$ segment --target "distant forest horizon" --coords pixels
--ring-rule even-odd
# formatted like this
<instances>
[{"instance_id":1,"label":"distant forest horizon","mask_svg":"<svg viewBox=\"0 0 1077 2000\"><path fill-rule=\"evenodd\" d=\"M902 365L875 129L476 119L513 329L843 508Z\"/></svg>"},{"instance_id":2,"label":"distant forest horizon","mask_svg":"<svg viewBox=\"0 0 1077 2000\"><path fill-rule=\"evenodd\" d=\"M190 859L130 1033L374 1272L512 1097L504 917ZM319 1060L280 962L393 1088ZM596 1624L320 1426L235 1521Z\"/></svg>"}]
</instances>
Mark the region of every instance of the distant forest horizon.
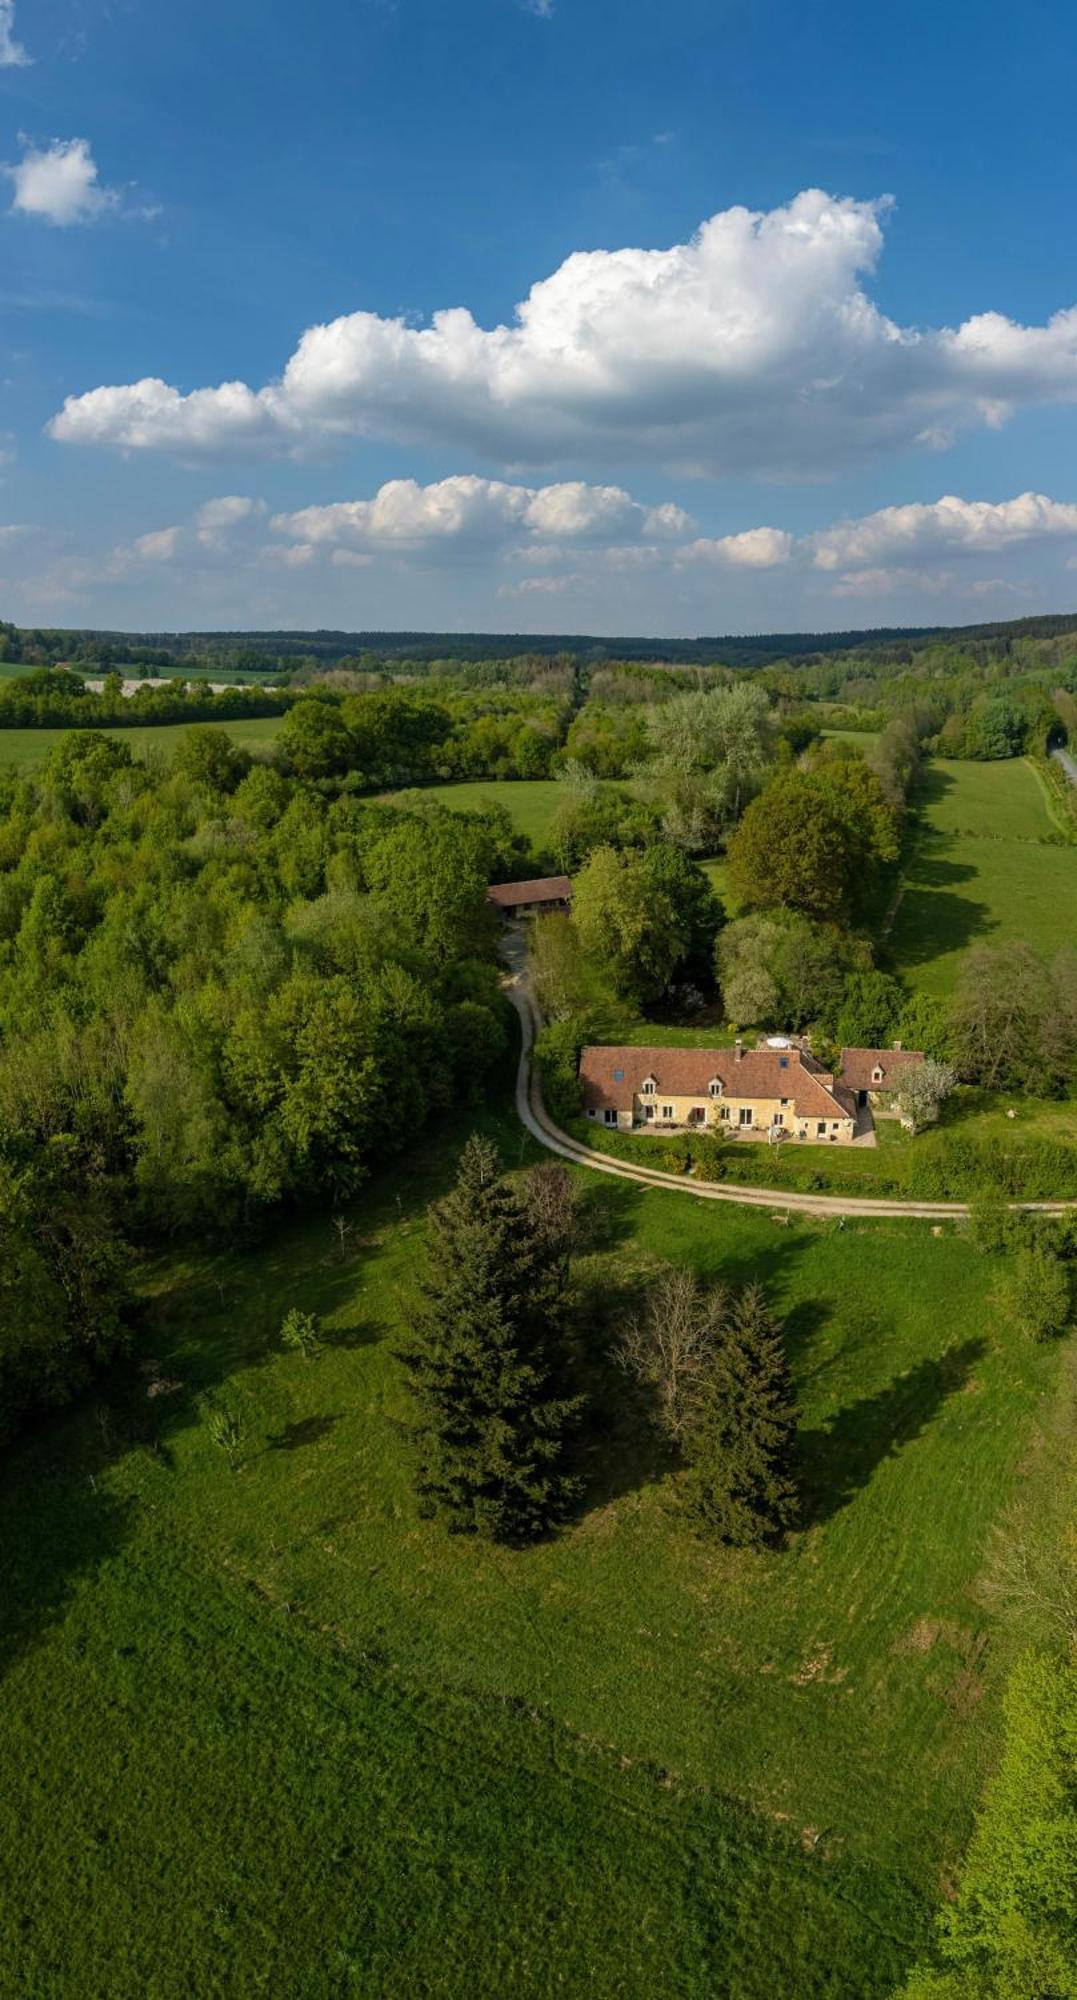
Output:
<instances>
[{"instance_id":1,"label":"distant forest horizon","mask_svg":"<svg viewBox=\"0 0 1077 2000\"><path fill-rule=\"evenodd\" d=\"M325 628L305 630L243 628L177 632L108 628L18 627L0 622L0 629L39 641L64 642L76 654L89 643L156 649L178 654L240 648L313 657L326 662L367 654L382 659L505 659L527 654L550 656L564 654L596 660L656 660L683 665L723 664L734 667L762 666L776 660L864 650L895 644L1055 637L1077 628L1077 611L971 625L893 626L816 632L752 633L676 638L565 633L338 630Z\"/></svg>"}]
</instances>

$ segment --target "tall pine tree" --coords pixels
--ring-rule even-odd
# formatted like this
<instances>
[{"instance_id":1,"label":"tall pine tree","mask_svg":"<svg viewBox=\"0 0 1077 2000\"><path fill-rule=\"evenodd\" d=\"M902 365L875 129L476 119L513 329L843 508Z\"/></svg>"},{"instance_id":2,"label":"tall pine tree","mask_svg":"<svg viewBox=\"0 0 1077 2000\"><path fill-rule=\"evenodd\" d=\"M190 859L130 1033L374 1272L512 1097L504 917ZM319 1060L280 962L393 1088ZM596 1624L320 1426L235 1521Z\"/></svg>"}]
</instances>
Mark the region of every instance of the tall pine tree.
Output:
<instances>
[{"instance_id":1,"label":"tall pine tree","mask_svg":"<svg viewBox=\"0 0 1077 2000\"><path fill-rule=\"evenodd\" d=\"M446 1514L453 1529L508 1543L530 1540L560 1522L577 1488L566 1458L581 1405L570 1389L566 1345L566 1259L554 1252L502 1174L497 1151L475 1134L463 1151L454 1188L430 1211L427 1266L421 1285L414 1341L401 1356L420 1415L411 1427L418 1463L419 1496Z\"/></svg>"},{"instance_id":2,"label":"tall pine tree","mask_svg":"<svg viewBox=\"0 0 1077 2000\"><path fill-rule=\"evenodd\" d=\"M759 1547L794 1525L799 1511L794 1472L796 1413L792 1384L781 1334L760 1288L750 1287L730 1302L727 1317L702 1381L685 1442L689 1503L701 1525L719 1538L737 1546Z\"/></svg>"}]
</instances>

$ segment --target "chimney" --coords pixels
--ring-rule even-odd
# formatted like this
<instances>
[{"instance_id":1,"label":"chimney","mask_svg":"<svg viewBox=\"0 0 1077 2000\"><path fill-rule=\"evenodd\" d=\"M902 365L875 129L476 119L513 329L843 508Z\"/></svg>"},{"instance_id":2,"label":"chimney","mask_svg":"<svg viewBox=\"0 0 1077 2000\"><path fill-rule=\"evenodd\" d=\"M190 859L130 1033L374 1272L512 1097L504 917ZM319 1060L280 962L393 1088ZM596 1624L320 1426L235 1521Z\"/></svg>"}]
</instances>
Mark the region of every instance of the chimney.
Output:
<instances>
[{"instance_id":1,"label":"chimney","mask_svg":"<svg viewBox=\"0 0 1077 2000\"><path fill-rule=\"evenodd\" d=\"M902 1042L899 1040L895 1040L892 1045L895 1052L902 1052Z\"/></svg>"},{"instance_id":2,"label":"chimney","mask_svg":"<svg viewBox=\"0 0 1077 2000\"><path fill-rule=\"evenodd\" d=\"M735 1041L735 1061L741 1062L744 1052L742 1038L737 1037Z\"/></svg>"}]
</instances>

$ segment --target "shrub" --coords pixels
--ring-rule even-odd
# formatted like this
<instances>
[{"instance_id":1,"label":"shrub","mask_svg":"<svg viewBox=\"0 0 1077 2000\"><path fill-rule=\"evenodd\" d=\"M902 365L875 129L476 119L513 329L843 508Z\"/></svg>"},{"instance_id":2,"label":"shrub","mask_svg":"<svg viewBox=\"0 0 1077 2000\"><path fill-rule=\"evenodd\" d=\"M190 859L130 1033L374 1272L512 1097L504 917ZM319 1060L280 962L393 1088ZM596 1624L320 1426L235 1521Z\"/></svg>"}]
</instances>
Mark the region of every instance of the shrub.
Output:
<instances>
[{"instance_id":1,"label":"shrub","mask_svg":"<svg viewBox=\"0 0 1077 2000\"><path fill-rule=\"evenodd\" d=\"M1069 1323L1071 1306L1069 1277L1066 1268L1049 1247L1035 1244L1019 1251L1013 1283L1013 1304L1016 1317L1024 1332L1034 1341L1045 1341L1061 1334Z\"/></svg>"},{"instance_id":2,"label":"shrub","mask_svg":"<svg viewBox=\"0 0 1077 2000\"><path fill-rule=\"evenodd\" d=\"M301 1354L304 1360L311 1361L321 1350L319 1320L315 1314L305 1312L293 1307L285 1317L281 1327L280 1337L282 1346L289 1351Z\"/></svg>"},{"instance_id":3,"label":"shrub","mask_svg":"<svg viewBox=\"0 0 1077 2000\"><path fill-rule=\"evenodd\" d=\"M970 1237L977 1251L987 1255L1001 1254L1012 1246L1014 1235L1014 1218L1006 1199L996 1187L988 1186L972 1197L969 1206Z\"/></svg>"}]
</instances>

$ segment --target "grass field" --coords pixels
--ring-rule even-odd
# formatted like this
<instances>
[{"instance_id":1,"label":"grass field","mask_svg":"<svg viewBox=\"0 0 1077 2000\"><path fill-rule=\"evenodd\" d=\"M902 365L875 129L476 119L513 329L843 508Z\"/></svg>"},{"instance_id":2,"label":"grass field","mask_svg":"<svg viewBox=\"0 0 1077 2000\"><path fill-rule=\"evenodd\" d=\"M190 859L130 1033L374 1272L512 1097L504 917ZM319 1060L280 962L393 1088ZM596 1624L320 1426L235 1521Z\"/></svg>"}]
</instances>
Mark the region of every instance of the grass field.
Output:
<instances>
[{"instance_id":1,"label":"grass field","mask_svg":"<svg viewBox=\"0 0 1077 2000\"><path fill-rule=\"evenodd\" d=\"M342 1995L723 1994L723 2000L861 2000L890 1993L960 1852L996 1744L998 1688L1020 1633L986 1605L981 1583L991 1528L1015 1495L1066 1505L1034 1439L1065 1410L1065 1352L1023 1344L1008 1321L997 1262L918 1225L792 1225L586 1177L588 1249L577 1266L587 1366L601 1412L585 1504L566 1534L522 1554L449 1537L416 1514L397 1420L406 1412L393 1349L407 1326L426 1199L444 1185L463 1132L445 1131L368 1194L342 1257L327 1217L279 1228L261 1252L162 1264L151 1276L142 1354L178 1389L152 1401L138 1364L117 1371L84 1406L44 1426L10 1454L2 1482L6 1670L0 1689L6 1784L0 1788L0 1958L12 1993L66 1996ZM735 1281L762 1275L784 1316L801 1402L806 1525L788 1552L745 1557L696 1541L675 1509L672 1475L626 1411L623 1384L604 1359L613 1321L662 1257ZM293 1302L325 1315L328 1347L313 1364L280 1353L274 1335ZM247 1438L236 1473L212 1446L202 1414L205 1397L225 1398L245 1415ZM486 1114L514 1164L528 1156L518 1127Z\"/></svg>"},{"instance_id":2,"label":"grass field","mask_svg":"<svg viewBox=\"0 0 1077 2000\"><path fill-rule=\"evenodd\" d=\"M1077 852L1072 845L1051 844L1057 828L1048 811L1046 792L1033 766L1023 759L994 763L935 762L928 768L921 792L922 829L905 874L903 891L888 942L894 961L915 987L943 996L953 989L964 951L973 943L1021 939L1049 955L1077 935Z\"/></svg>"},{"instance_id":3,"label":"grass field","mask_svg":"<svg viewBox=\"0 0 1077 2000\"><path fill-rule=\"evenodd\" d=\"M140 758L155 750L168 757L191 726L198 726L224 730L238 742L253 750L270 745L278 732L283 718L270 717L198 724L135 725L104 732L129 746L133 755ZM43 761L51 747L69 732L59 729L0 729L0 766L27 768Z\"/></svg>"},{"instance_id":4,"label":"grass field","mask_svg":"<svg viewBox=\"0 0 1077 2000\"><path fill-rule=\"evenodd\" d=\"M558 780L489 780L462 782L424 787L418 791L407 791L386 795L393 800L431 800L457 810L472 810L489 803L496 803L507 810L517 831L523 835L537 854L547 846L555 814L566 793L566 787Z\"/></svg>"}]
</instances>

